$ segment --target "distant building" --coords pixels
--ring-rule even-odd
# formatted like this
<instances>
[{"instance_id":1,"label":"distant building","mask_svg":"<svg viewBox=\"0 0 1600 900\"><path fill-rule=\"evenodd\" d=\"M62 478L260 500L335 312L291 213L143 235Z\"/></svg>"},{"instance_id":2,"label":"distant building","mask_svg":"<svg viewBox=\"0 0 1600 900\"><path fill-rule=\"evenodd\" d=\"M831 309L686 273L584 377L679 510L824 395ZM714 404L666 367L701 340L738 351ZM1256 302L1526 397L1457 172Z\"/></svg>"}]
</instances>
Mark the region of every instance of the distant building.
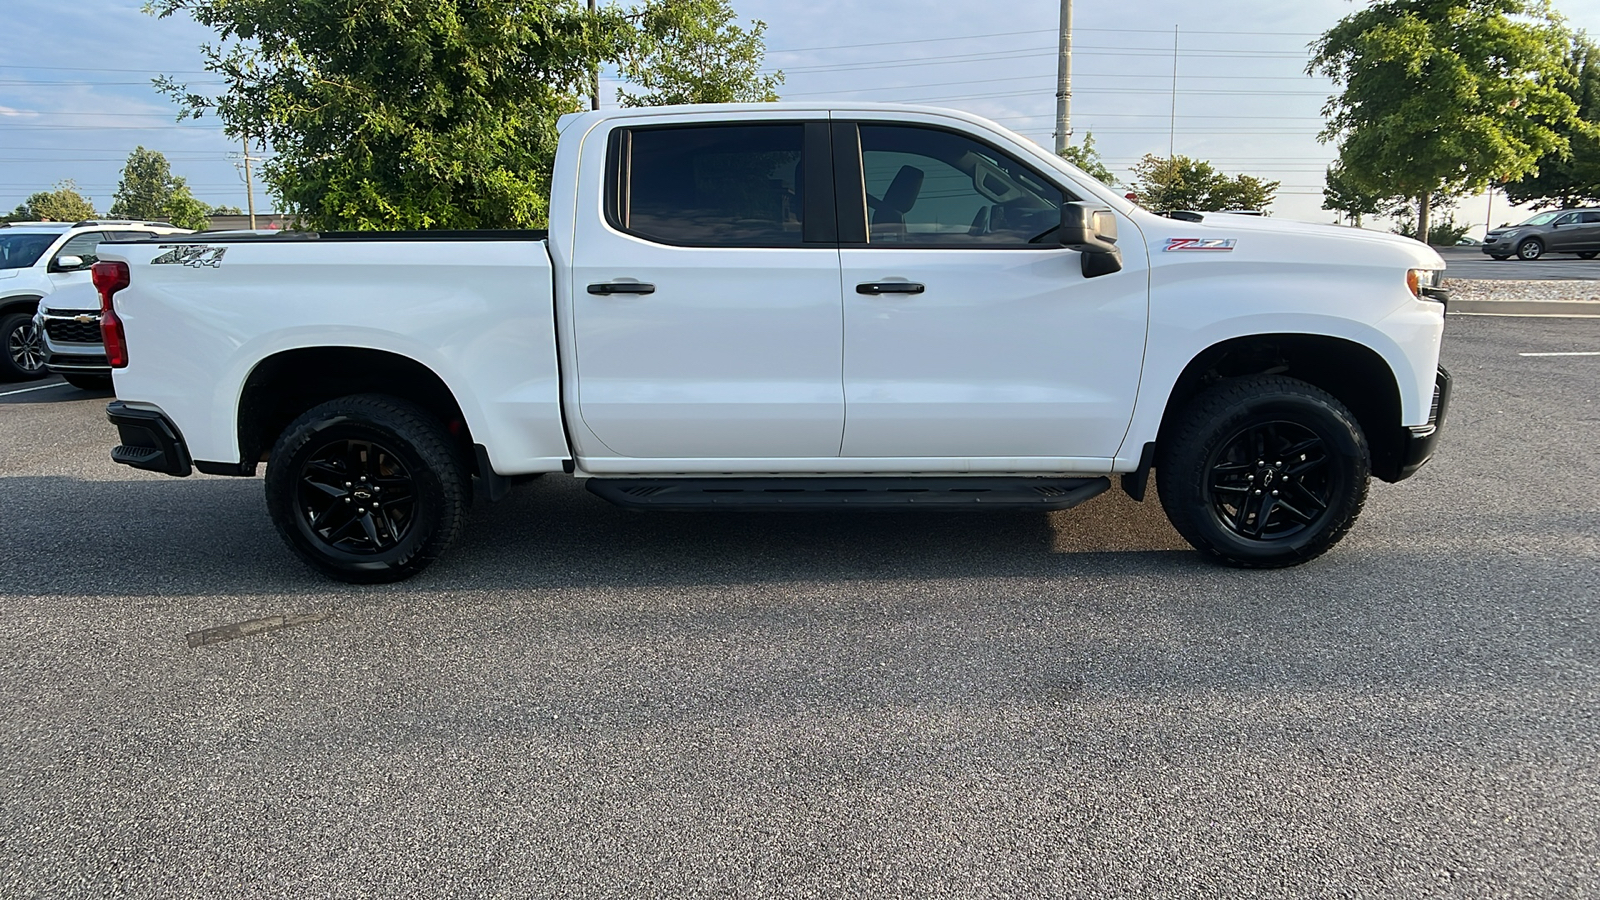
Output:
<instances>
[{"instance_id":1,"label":"distant building","mask_svg":"<svg viewBox=\"0 0 1600 900\"><path fill-rule=\"evenodd\" d=\"M271 230L289 230L294 229L297 219L293 214L271 213L257 213L256 220L258 229ZM209 218L209 230L246 230L250 228L250 217L246 215L214 215Z\"/></svg>"}]
</instances>

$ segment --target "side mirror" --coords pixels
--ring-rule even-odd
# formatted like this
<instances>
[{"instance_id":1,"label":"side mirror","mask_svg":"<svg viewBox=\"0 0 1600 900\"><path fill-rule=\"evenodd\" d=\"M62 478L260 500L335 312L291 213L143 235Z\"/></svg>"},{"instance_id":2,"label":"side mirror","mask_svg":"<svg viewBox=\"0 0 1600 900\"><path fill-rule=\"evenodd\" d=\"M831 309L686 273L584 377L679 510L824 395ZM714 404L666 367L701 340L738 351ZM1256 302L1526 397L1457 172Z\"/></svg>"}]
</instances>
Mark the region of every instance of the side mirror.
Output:
<instances>
[{"instance_id":1,"label":"side mirror","mask_svg":"<svg viewBox=\"0 0 1600 900\"><path fill-rule=\"evenodd\" d=\"M1121 250L1116 245L1118 236L1115 214L1107 207L1079 201L1063 204L1061 209L1060 242L1061 246L1080 251L1084 278L1092 278L1115 273L1123 269Z\"/></svg>"},{"instance_id":2,"label":"side mirror","mask_svg":"<svg viewBox=\"0 0 1600 900\"><path fill-rule=\"evenodd\" d=\"M85 268L85 262L82 257L73 255L63 255L55 258L49 269L54 272L67 272L80 270Z\"/></svg>"}]
</instances>

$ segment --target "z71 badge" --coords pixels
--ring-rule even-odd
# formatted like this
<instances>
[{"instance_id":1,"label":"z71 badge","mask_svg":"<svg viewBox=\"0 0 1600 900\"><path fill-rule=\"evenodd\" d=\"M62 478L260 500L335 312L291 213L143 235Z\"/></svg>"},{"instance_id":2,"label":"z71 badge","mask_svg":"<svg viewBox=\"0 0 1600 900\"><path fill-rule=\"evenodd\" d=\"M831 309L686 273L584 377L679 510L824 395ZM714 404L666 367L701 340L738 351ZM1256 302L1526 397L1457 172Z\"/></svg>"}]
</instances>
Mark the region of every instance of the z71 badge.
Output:
<instances>
[{"instance_id":1,"label":"z71 badge","mask_svg":"<svg viewBox=\"0 0 1600 900\"><path fill-rule=\"evenodd\" d=\"M1196 251L1229 252L1233 250L1236 244L1236 239L1206 238L1169 238L1165 248L1166 252L1179 251Z\"/></svg>"},{"instance_id":2,"label":"z71 badge","mask_svg":"<svg viewBox=\"0 0 1600 900\"><path fill-rule=\"evenodd\" d=\"M185 245L172 248L151 261L151 265L183 265L191 267L219 267L227 248L202 245ZM168 249L167 245L160 249Z\"/></svg>"}]
</instances>

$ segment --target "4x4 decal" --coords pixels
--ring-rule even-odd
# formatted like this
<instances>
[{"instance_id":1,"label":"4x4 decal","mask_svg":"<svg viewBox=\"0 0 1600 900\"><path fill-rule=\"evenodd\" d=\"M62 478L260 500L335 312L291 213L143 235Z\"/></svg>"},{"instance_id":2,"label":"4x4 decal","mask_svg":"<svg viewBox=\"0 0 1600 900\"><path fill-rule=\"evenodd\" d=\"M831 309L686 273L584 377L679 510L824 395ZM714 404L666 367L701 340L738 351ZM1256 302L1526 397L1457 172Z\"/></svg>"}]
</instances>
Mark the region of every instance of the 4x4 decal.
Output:
<instances>
[{"instance_id":1,"label":"4x4 decal","mask_svg":"<svg viewBox=\"0 0 1600 900\"><path fill-rule=\"evenodd\" d=\"M167 244L160 248L169 250L150 261L152 265L165 265L174 264L192 267L219 267L227 248L202 245L197 246L189 245L173 247L169 249Z\"/></svg>"}]
</instances>

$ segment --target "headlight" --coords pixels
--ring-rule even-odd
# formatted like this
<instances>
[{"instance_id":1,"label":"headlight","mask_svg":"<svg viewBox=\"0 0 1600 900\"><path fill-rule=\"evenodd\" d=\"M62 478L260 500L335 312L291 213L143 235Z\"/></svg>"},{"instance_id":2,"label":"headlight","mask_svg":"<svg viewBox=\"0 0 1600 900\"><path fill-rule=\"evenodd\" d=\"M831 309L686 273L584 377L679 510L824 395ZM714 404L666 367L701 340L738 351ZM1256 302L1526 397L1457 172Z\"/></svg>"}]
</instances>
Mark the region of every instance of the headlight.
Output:
<instances>
[{"instance_id":1,"label":"headlight","mask_svg":"<svg viewBox=\"0 0 1600 900\"><path fill-rule=\"evenodd\" d=\"M1443 302L1448 298L1448 292L1442 287L1443 281L1443 270L1419 269L1412 269L1407 272L1407 285L1413 295L1421 299Z\"/></svg>"}]
</instances>

